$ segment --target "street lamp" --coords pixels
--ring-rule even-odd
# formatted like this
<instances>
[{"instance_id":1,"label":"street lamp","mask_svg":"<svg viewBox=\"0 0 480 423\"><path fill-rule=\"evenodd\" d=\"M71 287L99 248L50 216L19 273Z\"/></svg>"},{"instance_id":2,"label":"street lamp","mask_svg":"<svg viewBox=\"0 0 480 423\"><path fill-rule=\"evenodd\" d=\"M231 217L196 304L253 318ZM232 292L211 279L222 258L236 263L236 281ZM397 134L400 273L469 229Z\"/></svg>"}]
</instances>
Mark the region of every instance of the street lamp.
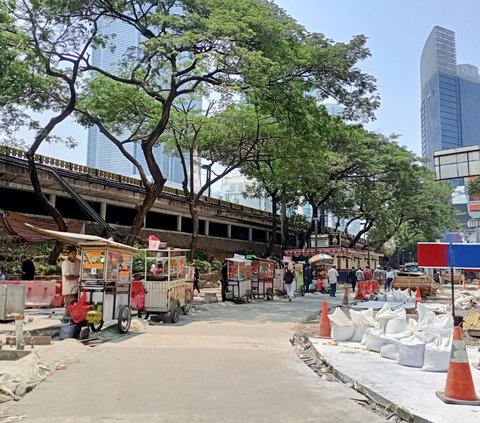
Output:
<instances>
[{"instance_id":1,"label":"street lamp","mask_svg":"<svg viewBox=\"0 0 480 423\"><path fill-rule=\"evenodd\" d=\"M206 170L207 175L206 176L208 185L208 189L207 194L209 198L211 195L211 180L210 182L211 174L211 165L204 164L200 167L205 170Z\"/></svg>"}]
</instances>

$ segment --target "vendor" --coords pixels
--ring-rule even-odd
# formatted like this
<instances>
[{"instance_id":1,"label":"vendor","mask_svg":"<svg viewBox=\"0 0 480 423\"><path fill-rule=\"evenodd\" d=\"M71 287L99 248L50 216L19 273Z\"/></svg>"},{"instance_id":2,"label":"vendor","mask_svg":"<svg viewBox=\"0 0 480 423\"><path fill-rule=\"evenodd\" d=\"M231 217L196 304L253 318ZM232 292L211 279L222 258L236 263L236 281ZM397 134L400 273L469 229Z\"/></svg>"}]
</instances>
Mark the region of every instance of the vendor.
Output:
<instances>
[{"instance_id":1,"label":"vendor","mask_svg":"<svg viewBox=\"0 0 480 423\"><path fill-rule=\"evenodd\" d=\"M80 273L80 260L76 257L77 253L77 250L75 246L69 246L67 249L67 258L63 261L62 266L62 293L66 310L65 315L68 315L67 308L72 300L74 294L78 293L78 285Z\"/></svg>"},{"instance_id":2,"label":"vendor","mask_svg":"<svg viewBox=\"0 0 480 423\"><path fill-rule=\"evenodd\" d=\"M163 264L162 262L158 262L158 263L153 273L159 275L157 274L162 274L164 273L164 269Z\"/></svg>"}]
</instances>

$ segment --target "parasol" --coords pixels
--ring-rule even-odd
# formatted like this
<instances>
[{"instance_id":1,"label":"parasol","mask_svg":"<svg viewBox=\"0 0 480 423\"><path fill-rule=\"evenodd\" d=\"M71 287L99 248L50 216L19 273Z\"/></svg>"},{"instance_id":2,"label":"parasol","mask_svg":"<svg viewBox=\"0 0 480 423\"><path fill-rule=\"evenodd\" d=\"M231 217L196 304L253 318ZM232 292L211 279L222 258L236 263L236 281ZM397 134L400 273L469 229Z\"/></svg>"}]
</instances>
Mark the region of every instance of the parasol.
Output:
<instances>
[{"instance_id":1,"label":"parasol","mask_svg":"<svg viewBox=\"0 0 480 423\"><path fill-rule=\"evenodd\" d=\"M334 259L333 257L327 254L324 253L320 253L313 256L308 260L310 263L314 263L324 261L333 261Z\"/></svg>"}]
</instances>

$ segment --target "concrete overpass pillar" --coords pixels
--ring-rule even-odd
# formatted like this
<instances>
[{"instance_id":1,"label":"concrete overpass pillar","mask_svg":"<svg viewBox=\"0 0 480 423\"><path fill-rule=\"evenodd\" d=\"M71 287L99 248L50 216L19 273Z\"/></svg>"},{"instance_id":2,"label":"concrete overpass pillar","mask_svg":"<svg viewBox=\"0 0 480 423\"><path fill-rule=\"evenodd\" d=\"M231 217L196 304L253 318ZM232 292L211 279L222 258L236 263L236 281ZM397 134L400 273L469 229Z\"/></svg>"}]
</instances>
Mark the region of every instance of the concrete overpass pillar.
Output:
<instances>
[{"instance_id":1,"label":"concrete overpass pillar","mask_svg":"<svg viewBox=\"0 0 480 423\"><path fill-rule=\"evenodd\" d=\"M253 239L253 231L251 227L249 227L248 230L248 241L250 241L250 243Z\"/></svg>"},{"instance_id":2,"label":"concrete overpass pillar","mask_svg":"<svg viewBox=\"0 0 480 423\"><path fill-rule=\"evenodd\" d=\"M180 232L182 231L182 217L181 215L177 215L177 231Z\"/></svg>"},{"instance_id":3,"label":"concrete overpass pillar","mask_svg":"<svg viewBox=\"0 0 480 423\"><path fill-rule=\"evenodd\" d=\"M209 236L209 223L211 223L207 220L205 220L204 229L204 234L205 236Z\"/></svg>"},{"instance_id":4,"label":"concrete overpass pillar","mask_svg":"<svg viewBox=\"0 0 480 423\"><path fill-rule=\"evenodd\" d=\"M104 220L106 220L106 216L107 206L106 202L101 202L100 205L100 217Z\"/></svg>"},{"instance_id":5,"label":"concrete overpass pillar","mask_svg":"<svg viewBox=\"0 0 480 423\"><path fill-rule=\"evenodd\" d=\"M56 195L54 194L48 194L48 201L54 206L56 206Z\"/></svg>"},{"instance_id":6,"label":"concrete overpass pillar","mask_svg":"<svg viewBox=\"0 0 480 423\"><path fill-rule=\"evenodd\" d=\"M227 226L227 238L231 238L231 226L229 223Z\"/></svg>"}]
</instances>

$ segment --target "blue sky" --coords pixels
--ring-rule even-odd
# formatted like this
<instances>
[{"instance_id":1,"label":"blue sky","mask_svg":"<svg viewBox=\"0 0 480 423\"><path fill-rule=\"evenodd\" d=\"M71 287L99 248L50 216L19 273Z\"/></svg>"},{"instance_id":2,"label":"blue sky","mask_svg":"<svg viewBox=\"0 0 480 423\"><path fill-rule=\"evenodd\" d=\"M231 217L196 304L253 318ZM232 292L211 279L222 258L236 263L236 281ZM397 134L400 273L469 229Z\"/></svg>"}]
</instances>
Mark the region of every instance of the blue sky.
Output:
<instances>
[{"instance_id":1,"label":"blue sky","mask_svg":"<svg viewBox=\"0 0 480 423\"><path fill-rule=\"evenodd\" d=\"M298 0L275 0L275 2L309 30L323 33L328 37L336 41L348 41L353 35L364 34L369 38L368 44L373 57L359 65L362 69L376 77L382 104L376 114L377 120L369 124L369 128L386 134L397 133L402 135L400 142L416 153L421 153L419 110L420 106L419 63L423 45L433 26L438 25L455 31L456 35L458 63L469 63L480 66L480 27L478 20L480 13L480 0ZM58 133L71 135L79 140L79 147L74 151L68 151L61 146L43 146L40 153L82 163L86 161L86 131L68 123L60 127Z\"/></svg>"},{"instance_id":2,"label":"blue sky","mask_svg":"<svg viewBox=\"0 0 480 423\"><path fill-rule=\"evenodd\" d=\"M373 57L359 65L363 70L376 77L381 98L381 107L376 114L377 119L369 127L387 134L395 132L402 135L400 142L416 153L421 155L420 124L420 88L419 65L422 49L428 35L434 26L438 25L454 31L456 35L457 59L458 63L470 63L476 66L480 65L480 28L478 19L480 15L480 1L476 0L306 0L275 0L275 2L309 30L323 33L328 37L336 41L348 41L353 35L364 34L369 38L368 45Z\"/></svg>"}]
</instances>

